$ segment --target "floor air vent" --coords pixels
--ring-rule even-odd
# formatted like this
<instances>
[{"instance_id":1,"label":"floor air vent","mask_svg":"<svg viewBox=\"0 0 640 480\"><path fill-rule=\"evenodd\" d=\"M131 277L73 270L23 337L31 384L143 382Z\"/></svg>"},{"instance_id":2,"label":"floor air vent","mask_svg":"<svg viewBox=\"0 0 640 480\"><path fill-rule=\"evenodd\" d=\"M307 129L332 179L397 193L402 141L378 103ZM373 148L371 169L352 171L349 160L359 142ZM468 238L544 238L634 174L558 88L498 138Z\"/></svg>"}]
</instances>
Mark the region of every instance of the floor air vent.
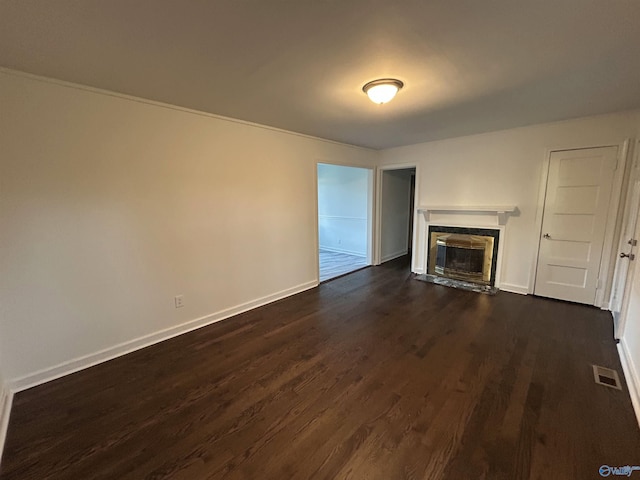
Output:
<instances>
[{"instance_id":1,"label":"floor air vent","mask_svg":"<svg viewBox=\"0 0 640 480\"><path fill-rule=\"evenodd\" d=\"M617 371L607 368L595 365L593 365L594 378L596 383L605 386L616 389L621 390L620 382L619 377Z\"/></svg>"}]
</instances>

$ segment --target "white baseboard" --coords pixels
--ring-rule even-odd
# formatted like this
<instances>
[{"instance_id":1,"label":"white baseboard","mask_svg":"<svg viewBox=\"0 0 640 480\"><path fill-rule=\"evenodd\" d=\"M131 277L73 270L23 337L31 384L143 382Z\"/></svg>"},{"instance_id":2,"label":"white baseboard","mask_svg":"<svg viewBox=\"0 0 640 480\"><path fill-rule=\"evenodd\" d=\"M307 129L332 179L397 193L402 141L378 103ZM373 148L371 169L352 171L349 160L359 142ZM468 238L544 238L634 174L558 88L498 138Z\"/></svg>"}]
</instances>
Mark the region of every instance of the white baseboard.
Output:
<instances>
[{"instance_id":1,"label":"white baseboard","mask_svg":"<svg viewBox=\"0 0 640 480\"><path fill-rule=\"evenodd\" d=\"M349 250L323 246L319 246L320 251L321 250L325 250L331 252L338 253L342 253L359 257L366 258L368 254Z\"/></svg>"},{"instance_id":2,"label":"white baseboard","mask_svg":"<svg viewBox=\"0 0 640 480\"><path fill-rule=\"evenodd\" d=\"M638 423L640 427L640 377L637 369L630 354L624 338L618 343L618 351L629 392Z\"/></svg>"},{"instance_id":3,"label":"white baseboard","mask_svg":"<svg viewBox=\"0 0 640 480\"><path fill-rule=\"evenodd\" d=\"M381 257L381 263L384 263L408 254L408 250L406 249L401 251L400 251L389 254L386 255Z\"/></svg>"},{"instance_id":4,"label":"white baseboard","mask_svg":"<svg viewBox=\"0 0 640 480\"><path fill-rule=\"evenodd\" d=\"M499 289L507 292L519 294L523 295L527 295L529 294L528 287L512 284L505 283L501 283L499 287Z\"/></svg>"},{"instance_id":5,"label":"white baseboard","mask_svg":"<svg viewBox=\"0 0 640 480\"><path fill-rule=\"evenodd\" d=\"M160 342L211 324L264 305L318 286L318 281L314 280L254 300L165 329L101 350L97 352L64 362L55 366L40 370L19 378L11 379L9 385L11 391L15 393L90 367Z\"/></svg>"},{"instance_id":6,"label":"white baseboard","mask_svg":"<svg viewBox=\"0 0 640 480\"><path fill-rule=\"evenodd\" d=\"M0 385L0 463L6 439L13 397L13 393L4 385Z\"/></svg>"}]
</instances>

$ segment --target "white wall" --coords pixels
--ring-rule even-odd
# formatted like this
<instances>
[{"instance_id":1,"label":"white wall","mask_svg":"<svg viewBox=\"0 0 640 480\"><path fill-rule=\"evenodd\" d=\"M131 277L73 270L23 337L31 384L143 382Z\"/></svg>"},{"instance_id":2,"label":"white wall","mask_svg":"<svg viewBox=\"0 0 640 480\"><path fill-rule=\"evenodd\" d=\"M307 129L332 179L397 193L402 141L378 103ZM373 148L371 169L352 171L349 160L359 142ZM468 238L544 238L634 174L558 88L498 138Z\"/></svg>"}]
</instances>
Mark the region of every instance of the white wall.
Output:
<instances>
[{"instance_id":1,"label":"white wall","mask_svg":"<svg viewBox=\"0 0 640 480\"><path fill-rule=\"evenodd\" d=\"M318 201L319 243L320 247L328 250L352 254L364 257L367 255L368 221L370 200L369 195L369 187L372 171L368 169L322 164L318 164Z\"/></svg>"},{"instance_id":2,"label":"white wall","mask_svg":"<svg viewBox=\"0 0 640 480\"><path fill-rule=\"evenodd\" d=\"M0 143L2 147L0 185L0 361L7 379L19 387L40 381L177 332L317 284L316 163L320 161L373 166L378 156L376 152L207 115L2 71L0 75ZM174 295L184 294L185 307L174 309Z\"/></svg>"},{"instance_id":3,"label":"white wall","mask_svg":"<svg viewBox=\"0 0 640 480\"><path fill-rule=\"evenodd\" d=\"M518 205L520 216L508 218L501 278L501 287L515 291L530 292L533 286L530 280L535 261L538 234L535 221L541 176L549 149L574 148L619 143L636 135L639 112L635 111L533 126L390 149L381 152L381 165L399 163L420 165L418 182L420 197L417 205ZM426 253L423 216L418 221L418 239L414 266L423 264Z\"/></svg>"},{"instance_id":4,"label":"white wall","mask_svg":"<svg viewBox=\"0 0 640 480\"><path fill-rule=\"evenodd\" d=\"M411 176L415 169L400 169L398 170L383 170L381 181L381 212L380 217L381 227L380 244L381 254L381 263L408 253L409 235L411 183Z\"/></svg>"}]
</instances>

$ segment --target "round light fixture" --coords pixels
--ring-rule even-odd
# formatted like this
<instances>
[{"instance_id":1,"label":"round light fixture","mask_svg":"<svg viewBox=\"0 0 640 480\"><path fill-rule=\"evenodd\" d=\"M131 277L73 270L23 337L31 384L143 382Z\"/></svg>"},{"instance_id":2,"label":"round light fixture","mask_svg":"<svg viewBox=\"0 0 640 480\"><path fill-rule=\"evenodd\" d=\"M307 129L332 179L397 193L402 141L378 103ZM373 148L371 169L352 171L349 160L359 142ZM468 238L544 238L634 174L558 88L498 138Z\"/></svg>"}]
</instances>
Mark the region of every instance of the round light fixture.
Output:
<instances>
[{"instance_id":1,"label":"round light fixture","mask_svg":"<svg viewBox=\"0 0 640 480\"><path fill-rule=\"evenodd\" d=\"M394 98L397 93L404 85L402 81L395 79L380 79L369 82L363 86L363 90L368 96L371 101L377 104L383 104L388 102Z\"/></svg>"}]
</instances>

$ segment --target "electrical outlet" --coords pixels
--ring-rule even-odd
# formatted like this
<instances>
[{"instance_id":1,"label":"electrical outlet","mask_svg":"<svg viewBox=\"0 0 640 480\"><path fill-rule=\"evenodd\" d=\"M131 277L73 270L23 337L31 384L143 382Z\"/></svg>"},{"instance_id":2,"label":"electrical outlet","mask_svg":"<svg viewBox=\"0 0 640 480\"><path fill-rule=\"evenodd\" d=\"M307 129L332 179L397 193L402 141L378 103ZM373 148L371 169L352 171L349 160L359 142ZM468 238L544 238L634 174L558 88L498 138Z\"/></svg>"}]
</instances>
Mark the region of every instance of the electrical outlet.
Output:
<instances>
[{"instance_id":1,"label":"electrical outlet","mask_svg":"<svg viewBox=\"0 0 640 480\"><path fill-rule=\"evenodd\" d=\"M184 296L182 295L174 296L175 308L180 308L184 306Z\"/></svg>"}]
</instances>

